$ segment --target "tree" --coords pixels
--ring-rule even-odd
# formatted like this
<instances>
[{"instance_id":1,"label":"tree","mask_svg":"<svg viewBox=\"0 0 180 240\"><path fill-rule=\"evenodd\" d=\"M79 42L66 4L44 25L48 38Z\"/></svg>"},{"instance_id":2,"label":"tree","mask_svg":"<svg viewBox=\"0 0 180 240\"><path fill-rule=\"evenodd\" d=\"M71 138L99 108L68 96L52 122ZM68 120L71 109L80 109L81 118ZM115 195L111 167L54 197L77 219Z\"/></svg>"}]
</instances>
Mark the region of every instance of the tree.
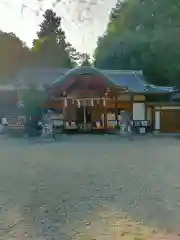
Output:
<instances>
[{"instance_id":1,"label":"tree","mask_svg":"<svg viewBox=\"0 0 180 240\"><path fill-rule=\"evenodd\" d=\"M30 87L26 90L21 90L20 95L21 95L21 99L23 103L23 109L25 116L29 117L29 116L37 118L41 116L42 114L42 106L44 103L46 99L46 95L44 91L42 91L38 90L35 86L28 86Z\"/></svg>"},{"instance_id":2,"label":"tree","mask_svg":"<svg viewBox=\"0 0 180 240\"><path fill-rule=\"evenodd\" d=\"M34 45L32 50L35 54L37 64L44 67L73 67L73 62L70 57L69 46L70 45L66 40L65 34L61 27L61 18L56 16L56 14L52 11L54 10L47 9L43 15L44 19L43 21L40 25L40 29L37 33L38 39L34 39Z\"/></svg>"},{"instance_id":3,"label":"tree","mask_svg":"<svg viewBox=\"0 0 180 240\"><path fill-rule=\"evenodd\" d=\"M81 57L82 59L81 67L82 66L92 66L92 64L90 58L90 57L87 53L83 53Z\"/></svg>"},{"instance_id":4,"label":"tree","mask_svg":"<svg viewBox=\"0 0 180 240\"><path fill-rule=\"evenodd\" d=\"M26 46L17 36L12 33L10 33L0 32L0 69L1 83L6 83L12 80L15 75L16 77L16 75L20 68L24 67L28 65L30 60L30 51Z\"/></svg>"},{"instance_id":5,"label":"tree","mask_svg":"<svg viewBox=\"0 0 180 240\"><path fill-rule=\"evenodd\" d=\"M104 36L99 40L95 54L95 65L102 68L123 69L142 69L150 82L163 85L165 84L170 85L176 85L180 86L180 84L178 80L180 75L180 66L179 61L180 53L179 40L180 34L179 30L180 14L180 5L179 1L157 0L126 0L126 1L119 3L116 8L111 14L111 18Z\"/></svg>"}]
</instances>

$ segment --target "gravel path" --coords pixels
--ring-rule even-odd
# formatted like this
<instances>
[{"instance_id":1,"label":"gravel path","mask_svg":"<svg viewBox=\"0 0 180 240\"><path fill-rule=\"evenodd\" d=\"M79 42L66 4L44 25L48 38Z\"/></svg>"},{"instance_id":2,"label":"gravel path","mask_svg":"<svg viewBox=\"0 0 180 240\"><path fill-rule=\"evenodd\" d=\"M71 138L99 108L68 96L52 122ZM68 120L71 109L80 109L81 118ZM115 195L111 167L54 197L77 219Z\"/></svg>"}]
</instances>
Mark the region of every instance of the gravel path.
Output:
<instances>
[{"instance_id":1,"label":"gravel path","mask_svg":"<svg viewBox=\"0 0 180 240\"><path fill-rule=\"evenodd\" d=\"M79 239L104 239L132 239L130 238L122 238L129 230L124 233L118 232L116 237L109 232L109 224L120 225L126 224L130 229L136 220L149 227L143 232L150 234L147 229L156 227L180 233L180 139L164 138L141 137L131 141L114 136L65 136L56 143L50 140L36 142L19 139L0 139L0 239L44 239L54 240ZM133 218L126 221L128 215ZM141 239L136 231L137 236L136 240ZM141 227L135 226L137 231ZM156 234L155 230L149 232ZM167 239L176 239L172 237Z\"/></svg>"}]
</instances>

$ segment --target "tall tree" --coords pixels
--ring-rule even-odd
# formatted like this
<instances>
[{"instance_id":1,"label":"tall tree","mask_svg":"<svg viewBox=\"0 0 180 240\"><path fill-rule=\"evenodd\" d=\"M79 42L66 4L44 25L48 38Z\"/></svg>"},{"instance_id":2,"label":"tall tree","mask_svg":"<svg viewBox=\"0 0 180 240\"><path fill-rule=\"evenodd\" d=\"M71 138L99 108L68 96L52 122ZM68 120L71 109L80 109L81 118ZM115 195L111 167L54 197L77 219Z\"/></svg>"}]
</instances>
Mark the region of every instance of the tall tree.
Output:
<instances>
[{"instance_id":1,"label":"tall tree","mask_svg":"<svg viewBox=\"0 0 180 240\"><path fill-rule=\"evenodd\" d=\"M126 0L126 1L119 3L116 8L112 13L106 32L103 37L99 40L97 48L95 52L95 63L96 67L122 69L142 69L149 80L149 81L157 84L180 85L178 80L180 75L180 66L179 61L180 53L179 40L180 34L179 30L180 14L180 5L179 1L157 0Z\"/></svg>"},{"instance_id":2,"label":"tall tree","mask_svg":"<svg viewBox=\"0 0 180 240\"><path fill-rule=\"evenodd\" d=\"M35 54L36 58L36 63L44 67L73 67L73 62L70 57L69 48L69 43L67 43L64 31L62 30L61 23L61 18L57 16L53 10L49 9L47 10L46 10L43 16L44 18L43 22L40 25L40 29L37 33L38 39L34 40L34 46L32 50L37 54Z\"/></svg>"}]
</instances>

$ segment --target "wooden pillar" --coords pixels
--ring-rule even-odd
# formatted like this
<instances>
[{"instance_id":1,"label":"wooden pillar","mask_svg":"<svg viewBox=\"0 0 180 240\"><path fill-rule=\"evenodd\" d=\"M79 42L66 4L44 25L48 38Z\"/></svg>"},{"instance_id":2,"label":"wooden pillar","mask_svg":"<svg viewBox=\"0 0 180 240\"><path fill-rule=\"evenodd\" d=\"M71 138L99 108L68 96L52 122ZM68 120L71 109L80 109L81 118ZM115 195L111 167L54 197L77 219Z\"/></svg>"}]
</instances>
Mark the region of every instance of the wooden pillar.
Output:
<instances>
[{"instance_id":1,"label":"wooden pillar","mask_svg":"<svg viewBox=\"0 0 180 240\"><path fill-rule=\"evenodd\" d=\"M67 113L65 105L65 100L64 98L62 105L63 112L62 110L63 114L63 117L65 121L66 119L66 111Z\"/></svg>"},{"instance_id":2,"label":"wooden pillar","mask_svg":"<svg viewBox=\"0 0 180 240\"><path fill-rule=\"evenodd\" d=\"M87 122L86 115L86 103L84 99L83 104L83 110L84 120L84 124L88 123Z\"/></svg>"},{"instance_id":3,"label":"wooden pillar","mask_svg":"<svg viewBox=\"0 0 180 240\"><path fill-rule=\"evenodd\" d=\"M119 127L118 114L118 97L116 93L115 98L115 114L116 126Z\"/></svg>"},{"instance_id":4,"label":"wooden pillar","mask_svg":"<svg viewBox=\"0 0 180 240\"><path fill-rule=\"evenodd\" d=\"M134 99L134 95L131 91L130 95L131 93L131 107L130 112L131 110L131 117L133 121L133 107Z\"/></svg>"},{"instance_id":5,"label":"wooden pillar","mask_svg":"<svg viewBox=\"0 0 180 240\"><path fill-rule=\"evenodd\" d=\"M104 106L104 127L106 131L107 129L107 106Z\"/></svg>"}]
</instances>

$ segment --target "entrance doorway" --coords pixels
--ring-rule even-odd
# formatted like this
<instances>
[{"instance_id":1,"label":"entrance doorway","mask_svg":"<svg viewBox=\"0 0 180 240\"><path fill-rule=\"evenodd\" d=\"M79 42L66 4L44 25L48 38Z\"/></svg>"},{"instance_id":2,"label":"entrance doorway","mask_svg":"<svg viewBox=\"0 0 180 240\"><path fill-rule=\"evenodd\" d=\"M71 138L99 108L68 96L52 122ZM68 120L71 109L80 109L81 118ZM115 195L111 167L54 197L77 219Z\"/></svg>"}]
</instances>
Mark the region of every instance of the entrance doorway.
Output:
<instances>
[{"instance_id":1,"label":"entrance doorway","mask_svg":"<svg viewBox=\"0 0 180 240\"><path fill-rule=\"evenodd\" d=\"M91 109L90 107L81 107L76 109L76 114L77 124L85 124L83 123L87 124L86 123L90 124L92 120Z\"/></svg>"},{"instance_id":2,"label":"entrance doorway","mask_svg":"<svg viewBox=\"0 0 180 240\"><path fill-rule=\"evenodd\" d=\"M180 116L180 110L178 109L170 109L168 110L162 110L161 113L161 131L163 132L167 132L171 133L180 132L180 120L179 122Z\"/></svg>"}]
</instances>

